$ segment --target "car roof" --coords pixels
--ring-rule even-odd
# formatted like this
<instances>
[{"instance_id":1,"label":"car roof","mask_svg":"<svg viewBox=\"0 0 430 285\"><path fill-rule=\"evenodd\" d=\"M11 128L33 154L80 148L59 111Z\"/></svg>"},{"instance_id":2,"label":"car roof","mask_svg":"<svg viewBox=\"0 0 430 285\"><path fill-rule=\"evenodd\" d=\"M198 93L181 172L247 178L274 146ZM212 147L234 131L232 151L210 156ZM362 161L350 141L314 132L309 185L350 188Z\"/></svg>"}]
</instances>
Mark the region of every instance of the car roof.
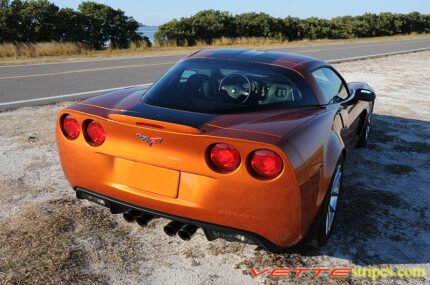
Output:
<instances>
[{"instance_id":1,"label":"car roof","mask_svg":"<svg viewBox=\"0 0 430 285\"><path fill-rule=\"evenodd\" d=\"M210 49L198 51L184 58L184 59L197 58L222 59L243 61L250 62L260 63L279 66L290 69L292 69L302 74L310 71L320 66L328 65L327 63L321 60L311 57L303 55L284 52L272 51L264 51L241 49L226 48L224 49Z\"/></svg>"}]
</instances>

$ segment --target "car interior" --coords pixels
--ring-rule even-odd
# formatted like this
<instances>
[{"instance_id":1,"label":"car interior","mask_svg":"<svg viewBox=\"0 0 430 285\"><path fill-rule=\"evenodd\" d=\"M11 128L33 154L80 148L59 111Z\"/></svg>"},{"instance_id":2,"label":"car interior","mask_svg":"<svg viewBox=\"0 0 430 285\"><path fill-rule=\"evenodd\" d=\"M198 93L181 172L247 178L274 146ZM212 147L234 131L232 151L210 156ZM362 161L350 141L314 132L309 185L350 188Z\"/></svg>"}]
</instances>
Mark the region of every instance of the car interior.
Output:
<instances>
[{"instance_id":1,"label":"car interior","mask_svg":"<svg viewBox=\"0 0 430 285\"><path fill-rule=\"evenodd\" d=\"M225 70L220 69L216 70L184 70L179 80L177 79L172 83L172 87L179 91L177 94L182 97L187 97L197 104L202 100L206 102L246 105L261 105L279 102L293 102L301 99L301 94L297 87L289 80L280 76L270 76L260 75L234 70Z\"/></svg>"},{"instance_id":2,"label":"car interior","mask_svg":"<svg viewBox=\"0 0 430 285\"><path fill-rule=\"evenodd\" d=\"M214 63L194 65L183 63L171 70L151 87L143 99L145 103L170 108L201 112L220 112L236 110L250 110L262 107L279 107L283 106L292 107L309 105L309 98L305 98L302 92L292 80L280 72L276 72L268 68L253 68L249 66L242 68L233 68L212 62Z\"/></svg>"}]
</instances>

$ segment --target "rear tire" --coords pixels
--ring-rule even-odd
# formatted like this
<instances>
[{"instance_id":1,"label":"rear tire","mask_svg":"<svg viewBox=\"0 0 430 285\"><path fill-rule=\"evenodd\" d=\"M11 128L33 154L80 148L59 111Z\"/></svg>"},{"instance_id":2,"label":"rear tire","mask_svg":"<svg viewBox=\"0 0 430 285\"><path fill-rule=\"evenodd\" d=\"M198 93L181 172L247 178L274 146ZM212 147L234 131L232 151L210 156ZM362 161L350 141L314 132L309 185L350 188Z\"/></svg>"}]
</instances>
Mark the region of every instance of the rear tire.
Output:
<instances>
[{"instance_id":1,"label":"rear tire","mask_svg":"<svg viewBox=\"0 0 430 285\"><path fill-rule=\"evenodd\" d=\"M344 159L343 155L339 160L334 171L330 185L327 191L326 195L322 204L318 215L315 220L311 236L308 240L310 241L310 245L317 248L324 246L328 241L333 229L334 224L337 216L338 204L341 191L343 172Z\"/></svg>"}]
</instances>

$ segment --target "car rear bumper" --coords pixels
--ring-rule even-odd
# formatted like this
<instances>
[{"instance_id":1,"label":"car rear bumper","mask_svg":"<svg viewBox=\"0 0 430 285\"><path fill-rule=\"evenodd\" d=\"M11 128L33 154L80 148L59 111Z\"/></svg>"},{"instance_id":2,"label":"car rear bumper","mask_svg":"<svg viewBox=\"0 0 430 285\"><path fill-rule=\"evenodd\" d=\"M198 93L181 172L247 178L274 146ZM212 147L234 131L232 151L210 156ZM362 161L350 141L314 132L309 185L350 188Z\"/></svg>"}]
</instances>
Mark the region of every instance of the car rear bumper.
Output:
<instances>
[{"instance_id":1,"label":"car rear bumper","mask_svg":"<svg viewBox=\"0 0 430 285\"><path fill-rule=\"evenodd\" d=\"M285 251L286 248L276 245L264 237L255 233L243 230L201 221L166 213L121 201L106 196L80 187L75 187L76 195L78 199L83 199L88 200L109 208L113 214L117 214L132 210L151 215L155 217L168 219L185 224L190 224L202 229L209 241L219 238L221 238L232 241L237 241L260 246L268 251L278 253Z\"/></svg>"},{"instance_id":2,"label":"car rear bumper","mask_svg":"<svg viewBox=\"0 0 430 285\"><path fill-rule=\"evenodd\" d=\"M274 252L278 252L282 249L295 245L302 239L300 210L301 202L300 189L293 185L280 189L273 189L254 186L232 185L229 189L223 181L186 173L181 173L181 183L183 187L179 191L179 196L174 198L130 187L114 182L110 182L91 175L91 168L103 166L90 159L87 164L71 163L65 162L63 157L62 162L64 171L71 185L77 192L87 193L107 201L107 205L123 206L127 209L136 209L146 213L194 225L203 229L208 237L212 231L219 233L241 235L268 250ZM103 156L104 167L109 164L105 162L110 159ZM284 195L273 195L273 192L284 192ZM228 236L214 235L228 240ZM268 194L261 194L266 190Z\"/></svg>"},{"instance_id":3,"label":"car rear bumper","mask_svg":"<svg viewBox=\"0 0 430 285\"><path fill-rule=\"evenodd\" d=\"M255 243L272 252L278 252L299 242L302 237L300 230L300 217L296 210L300 202L289 202L281 209L274 207L270 210L270 204L278 197L267 197L266 201L257 202L253 199L245 196L237 202L226 199L223 209L213 206L210 201L210 192L201 191L208 194L199 196L185 200L163 196L126 187L124 188L118 185L97 185L84 183L80 184L72 184L77 193L86 193L97 198L104 200L113 213L121 213L133 209L159 217L163 217L180 222L194 225L203 229L209 240L219 238L238 240L230 235L239 235L245 237L248 243ZM243 209L243 205L249 203L248 209Z\"/></svg>"}]
</instances>

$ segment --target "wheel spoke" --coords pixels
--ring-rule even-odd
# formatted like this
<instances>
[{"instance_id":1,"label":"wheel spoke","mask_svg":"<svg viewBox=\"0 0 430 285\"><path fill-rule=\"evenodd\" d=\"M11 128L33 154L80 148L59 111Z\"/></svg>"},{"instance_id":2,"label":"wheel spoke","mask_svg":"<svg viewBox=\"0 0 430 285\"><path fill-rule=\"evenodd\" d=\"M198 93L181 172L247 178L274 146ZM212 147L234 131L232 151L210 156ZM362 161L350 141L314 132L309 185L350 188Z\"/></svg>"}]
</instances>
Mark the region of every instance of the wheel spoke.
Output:
<instances>
[{"instance_id":1,"label":"wheel spoke","mask_svg":"<svg viewBox=\"0 0 430 285\"><path fill-rule=\"evenodd\" d=\"M333 180L331 191L332 196L334 194L338 195L340 181L342 174L340 167L339 165L338 167L335 176Z\"/></svg>"},{"instance_id":2,"label":"wheel spoke","mask_svg":"<svg viewBox=\"0 0 430 285\"><path fill-rule=\"evenodd\" d=\"M328 208L326 220L326 233L327 235L330 231L331 227L331 212Z\"/></svg>"},{"instance_id":3,"label":"wheel spoke","mask_svg":"<svg viewBox=\"0 0 430 285\"><path fill-rule=\"evenodd\" d=\"M339 192L339 183L332 189L331 194L333 196L338 196Z\"/></svg>"},{"instance_id":4,"label":"wheel spoke","mask_svg":"<svg viewBox=\"0 0 430 285\"><path fill-rule=\"evenodd\" d=\"M341 165L336 166L336 171L331 186L329 195L330 195L329 199L329 203L327 209L327 214L325 223L326 225L326 234L328 234L331 230L334 220L337 208L338 202L338 197L340 189L340 185L342 176L342 169Z\"/></svg>"},{"instance_id":5,"label":"wheel spoke","mask_svg":"<svg viewBox=\"0 0 430 285\"><path fill-rule=\"evenodd\" d=\"M367 141L369 133L370 133L370 128L372 115L371 112L368 116L368 118L365 131L365 140Z\"/></svg>"},{"instance_id":6,"label":"wheel spoke","mask_svg":"<svg viewBox=\"0 0 430 285\"><path fill-rule=\"evenodd\" d=\"M331 216L330 214L330 230L332 226L334 221L335 214L333 212Z\"/></svg>"},{"instance_id":7,"label":"wheel spoke","mask_svg":"<svg viewBox=\"0 0 430 285\"><path fill-rule=\"evenodd\" d=\"M333 212L335 212L337 208L337 196L332 196L330 200L330 206Z\"/></svg>"}]
</instances>

